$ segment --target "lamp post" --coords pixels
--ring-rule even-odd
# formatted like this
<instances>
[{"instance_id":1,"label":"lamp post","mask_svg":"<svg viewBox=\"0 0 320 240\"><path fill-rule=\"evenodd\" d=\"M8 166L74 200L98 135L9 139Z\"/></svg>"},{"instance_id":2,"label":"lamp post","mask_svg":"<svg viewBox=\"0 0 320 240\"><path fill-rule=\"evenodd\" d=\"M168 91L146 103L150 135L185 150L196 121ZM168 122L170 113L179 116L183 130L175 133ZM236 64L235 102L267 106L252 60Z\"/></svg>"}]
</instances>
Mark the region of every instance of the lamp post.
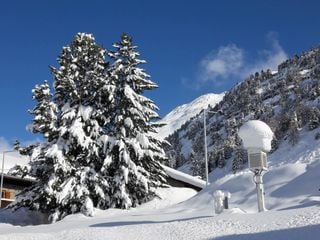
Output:
<instances>
[{"instance_id":1,"label":"lamp post","mask_svg":"<svg viewBox=\"0 0 320 240\"><path fill-rule=\"evenodd\" d=\"M252 120L247 122L241 127L239 131L239 135L243 142L244 148L248 150L248 155L249 169L253 172L254 176L254 182L256 186L257 197L258 205L258 211L262 212L266 210L265 206L264 191L262 178L263 176L263 172L267 170L267 154L265 154L271 150L271 142L273 137L273 133L269 126L263 122L258 120Z\"/></svg>"},{"instance_id":2,"label":"lamp post","mask_svg":"<svg viewBox=\"0 0 320 240\"><path fill-rule=\"evenodd\" d=\"M206 134L207 136L206 129L206 112L216 113L218 113L214 111L210 111L204 108L203 111L203 117L204 121L203 119L204 129L204 144L205 148L204 146L205 154L205 170L206 182L206 186L210 185L209 184L208 173L209 175L208 170L209 172L208 167L208 160L207 141Z\"/></svg>"},{"instance_id":3,"label":"lamp post","mask_svg":"<svg viewBox=\"0 0 320 240\"><path fill-rule=\"evenodd\" d=\"M3 151L2 154L3 155L2 162L1 180L0 185L0 208L2 208L2 194L3 186L4 170L4 165L5 155L6 153L15 152L14 150L10 150L8 151Z\"/></svg>"}]
</instances>

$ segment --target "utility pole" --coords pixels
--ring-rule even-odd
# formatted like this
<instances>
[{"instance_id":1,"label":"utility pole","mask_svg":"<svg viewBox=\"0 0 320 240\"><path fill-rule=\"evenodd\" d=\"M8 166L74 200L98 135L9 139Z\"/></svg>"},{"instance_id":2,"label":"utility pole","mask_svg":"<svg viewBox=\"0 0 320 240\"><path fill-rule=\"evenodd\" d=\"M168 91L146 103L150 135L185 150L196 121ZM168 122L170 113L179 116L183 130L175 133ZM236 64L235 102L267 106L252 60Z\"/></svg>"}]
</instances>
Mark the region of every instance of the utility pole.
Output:
<instances>
[{"instance_id":1,"label":"utility pole","mask_svg":"<svg viewBox=\"0 0 320 240\"><path fill-rule=\"evenodd\" d=\"M204 126L204 142L205 158L205 171L206 181L206 185L207 187L209 183L208 176L208 161L207 150L207 146L206 129L206 109L204 109L203 112L203 116L204 122L203 120Z\"/></svg>"},{"instance_id":2,"label":"utility pole","mask_svg":"<svg viewBox=\"0 0 320 240\"><path fill-rule=\"evenodd\" d=\"M205 159L205 172L206 182L206 186L210 185L209 184L209 180L208 173L209 175L208 164L208 157L207 142L207 138L206 121L206 112L216 113L218 113L214 111L210 111L204 108L203 111L203 116L204 132L204 143Z\"/></svg>"}]
</instances>

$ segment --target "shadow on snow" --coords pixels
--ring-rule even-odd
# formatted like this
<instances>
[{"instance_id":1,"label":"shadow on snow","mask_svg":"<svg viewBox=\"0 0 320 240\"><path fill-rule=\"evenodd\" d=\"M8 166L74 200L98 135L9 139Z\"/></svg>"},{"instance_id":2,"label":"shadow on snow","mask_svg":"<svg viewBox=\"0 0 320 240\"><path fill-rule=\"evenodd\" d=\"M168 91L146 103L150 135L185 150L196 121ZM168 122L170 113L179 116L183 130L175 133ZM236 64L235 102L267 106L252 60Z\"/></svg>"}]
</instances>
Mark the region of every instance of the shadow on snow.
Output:
<instances>
[{"instance_id":1,"label":"shadow on snow","mask_svg":"<svg viewBox=\"0 0 320 240\"><path fill-rule=\"evenodd\" d=\"M170 220L156 221L148 221L150 220L142 221L123 221L109 222L101 223L90 225L90 227L116 227L121 226L138 225L151 224L164 223L179 222L193 220L212 217L213 216L200 216L202 217L197 217L181 219Z\"/></svg>"},{"instance_id":2,"label":"shadow on snow","mask_svg":"<svg viewBox=\"0 0 320 240\"><path fill-rule=\"evenodd\" d=\"M307 240L314 240L319 239L320 233L320 225L309 225L311 226L306 226L302 227L285 229L276 230L264 232L241 234L230 235L212 238L209 240L236 240L234 239L241 240L271 240L269 239L278 240L302 240L300 239Z\"/></svg>"}]
</instances>

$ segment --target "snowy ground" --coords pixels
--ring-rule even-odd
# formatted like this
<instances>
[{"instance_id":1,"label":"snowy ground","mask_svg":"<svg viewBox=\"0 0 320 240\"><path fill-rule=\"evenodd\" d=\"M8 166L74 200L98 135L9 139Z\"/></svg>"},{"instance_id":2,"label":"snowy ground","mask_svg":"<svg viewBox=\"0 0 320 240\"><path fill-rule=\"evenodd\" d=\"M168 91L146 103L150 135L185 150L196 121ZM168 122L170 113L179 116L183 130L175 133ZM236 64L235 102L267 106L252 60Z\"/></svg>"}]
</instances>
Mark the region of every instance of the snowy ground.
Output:
<instances>
[{"instance_id":1,"label":"snowy ground","mask_svg":"<svg viewBox=\"0 0 320 240\"><path fill-rule=\"evenodd\" d=\"M95 217L89 218L79 214L68 217L59 222L49 225L27 226L23 227L6 224L0 224L0 240L19 240L58 239L69 240L92 239L96 240L103 239L140 239L219 239L223 240L242 239L305 239L318 239L320 232L320 216L319 205L270 211L262 213L245 213L236 208L230 210L219 215L214 215L211 189L207 189L191 199L177 205L175 202L189 197L195 194L194 190L170 188L162 191L163 200L156 200L136 209L126 211L118 210L98 211ZM172 207L164 207L170 205Z\"/></svg>"},{"instance_id":2,"label":"snowy ground","mask_svg":"<svg viewBox=\"0 0 320 240\"><path fill-rule=\"evenodd\" d=\"M300 144L293 148L285 142L281 145L279 150L270 156L269 160L270 164L269 171L264 175L266 198L266 205L269 211L257 214L256 195L251 172L246 169L236 174L227 173L225 169L211 173L211 179L214 183L197 194L194 190L186 188L176 188L160 189L159 193L162 199L156 199L135 209L127 210L120 210L112 209L105 211L97 211L94 217L86 217L80 214L69 216L57 223L48 225L24 226L15 226L9 223L16 222L25 223L31 219L22 213L13 215L6 210L0 212L0 240L35 240L46 239L69 240L130 239L160 239L210 239L227 240L242 239L249 240L254 239L271 240L320 239L320 183L319 179L320 169L320 141L314 141L314 132L301 132ZM230 201L230 209L218 215L214 214L212 193L217 189L228 190L232 195Z\"/></svg>"}]
</instances>

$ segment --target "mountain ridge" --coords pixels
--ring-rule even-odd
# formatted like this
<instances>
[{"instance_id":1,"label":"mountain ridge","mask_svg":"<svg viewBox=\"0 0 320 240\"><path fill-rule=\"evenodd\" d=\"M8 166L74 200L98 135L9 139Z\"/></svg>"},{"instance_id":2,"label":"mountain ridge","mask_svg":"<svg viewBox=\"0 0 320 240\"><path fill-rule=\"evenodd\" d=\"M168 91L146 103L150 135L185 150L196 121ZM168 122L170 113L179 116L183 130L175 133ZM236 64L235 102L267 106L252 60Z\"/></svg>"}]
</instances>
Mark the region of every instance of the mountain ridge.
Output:
<instances>
[{"instance_id":1,"label":"mountain ridge","mask_svg":"<svg viewBox=\"0 0 320 240\"><path fill-rule=\"evenodd\" d=\"M275 134L275 138L272 143L272 152L276 152L280 144L288 141L292 147L297 146L304 131L310 131L316 129L320 126L320 48L314 48L309 51L292 57L279 65L277 71L263 70L254 74L237 84L225 94L222 100L215 107L208 107L217 114L207 113L207 134L209 165L211 171L226 167L235 172L243 168L247 161L247 156L241 145L241 141L238 135L238 129L244 122L255 119L264 121L269 125ZM167 146L165 150L171 162L170 166L181 169L185 165L190 166L188 171L196 175L204 176L203 119L203 114L198 114L183 125L167 138L171 146ZM314 134L315 141L320 138L320 134L316 130Z\"/></svg>"},{"instance_id":2,"label":"mountain ridge","mask_svg":"<svg viewBox=\"0 0 320 240\"><path fill-rule=\"evenodd\" d=\"M186 122L196 115L201 112L201 110L208 107L209 105L213 107L221 101L225 93L225 92L219 94L211 93L206 94L202 95L190 102L179 106L175 108L163 117L159 122L167 125L160 128L158 135L163 138L167 137L182 126Z\"/></svg>"}]
</instances>

